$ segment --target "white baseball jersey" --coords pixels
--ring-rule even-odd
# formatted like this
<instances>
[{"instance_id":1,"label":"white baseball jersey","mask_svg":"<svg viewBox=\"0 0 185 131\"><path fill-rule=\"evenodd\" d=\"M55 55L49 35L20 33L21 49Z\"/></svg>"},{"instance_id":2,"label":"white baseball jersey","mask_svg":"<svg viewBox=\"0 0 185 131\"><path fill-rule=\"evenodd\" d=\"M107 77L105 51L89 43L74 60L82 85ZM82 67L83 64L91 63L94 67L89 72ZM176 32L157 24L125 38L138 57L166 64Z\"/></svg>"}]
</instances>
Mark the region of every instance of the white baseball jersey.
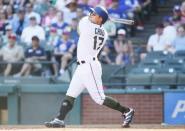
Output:
<instances>
[{"instance_id":1,"label":"white baseball jersey","mask_svg":"<svg viewBox=\"0 0 185 131\"><path fill-rule=\"evenodd\" d=\"M79 23L79 31L80 37L77 46L77 59L80 63L77 68L74 74L68 90L66 95L76 98L82 91L86 88L90 95L93 100L97 103L101 105L103 104L105 97L102 84L102 80L101 76L102 74L102 70L100 62L97 60L97 56L100 51L105 43L108 36L107 33L103 27L99 25L95 24L90 21L88 16L82 18ZM85 63L81 63L81 61L85 61ZM95 60L92 58L96 58Z\"/></svg>"},{"instance_id":2,"label":"white baseball jersey","mask_svg":"<svg viewBox=\"0 0 185 131\"><path fill-rule=\"evenodd\" d=\"M80 36L77 47L77 59L80 60L85 60L92 59L92 57L96 57L105 43L105 42L107 38L107 33L103 27L99 25L95 24L92 23L87 16L83 18L82 18L80 22L79 23L79 32Z\"/></svg>"}]
</instances>

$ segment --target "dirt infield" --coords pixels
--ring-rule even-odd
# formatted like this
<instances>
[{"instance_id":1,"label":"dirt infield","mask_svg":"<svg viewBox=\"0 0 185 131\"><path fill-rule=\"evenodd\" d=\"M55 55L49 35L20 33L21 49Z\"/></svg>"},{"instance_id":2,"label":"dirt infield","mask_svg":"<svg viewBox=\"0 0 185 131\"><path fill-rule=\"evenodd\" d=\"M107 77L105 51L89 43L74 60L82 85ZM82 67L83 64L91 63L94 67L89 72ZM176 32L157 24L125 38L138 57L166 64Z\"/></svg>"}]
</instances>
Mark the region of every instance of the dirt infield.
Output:
<instances>
[{"instance_id":1,"label":"dirt infield","mask_svg":"<svg viewBox=\"0 0 185 131\"><path fill-rule=\"evenodd\" d=\"M185 131L185 126L173 126L151 125L132 125L132 127L130 128L124 129L119 126L121 125L92 125L72 126L73 125L68 126L65 128L47 128L43 126L21 126L23 125L17 126L9 126L4 125L0 126L0 131L33 131L124 131L122 130L127 131Z\"/></svg>"}]
</instances>

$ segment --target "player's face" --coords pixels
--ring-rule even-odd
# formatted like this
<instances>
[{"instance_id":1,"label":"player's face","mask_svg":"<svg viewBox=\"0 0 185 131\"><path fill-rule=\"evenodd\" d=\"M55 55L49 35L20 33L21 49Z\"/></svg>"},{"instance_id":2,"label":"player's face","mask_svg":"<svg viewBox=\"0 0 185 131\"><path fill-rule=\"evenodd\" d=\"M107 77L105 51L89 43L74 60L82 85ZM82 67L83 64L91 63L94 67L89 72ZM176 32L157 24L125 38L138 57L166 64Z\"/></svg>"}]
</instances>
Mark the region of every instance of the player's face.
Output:
<instances>
[{"instance_id":1,"label":"player's face","mask_svg":"<svg viewBox=\"0 0 185 131\"><path fill-rule=\"evenodd\" d=\"M101 25L102 21L102 18L98 15L95 13L91 13L89 17L89 18L91 22L96 24Z\"/></svg>"}]
</instances>

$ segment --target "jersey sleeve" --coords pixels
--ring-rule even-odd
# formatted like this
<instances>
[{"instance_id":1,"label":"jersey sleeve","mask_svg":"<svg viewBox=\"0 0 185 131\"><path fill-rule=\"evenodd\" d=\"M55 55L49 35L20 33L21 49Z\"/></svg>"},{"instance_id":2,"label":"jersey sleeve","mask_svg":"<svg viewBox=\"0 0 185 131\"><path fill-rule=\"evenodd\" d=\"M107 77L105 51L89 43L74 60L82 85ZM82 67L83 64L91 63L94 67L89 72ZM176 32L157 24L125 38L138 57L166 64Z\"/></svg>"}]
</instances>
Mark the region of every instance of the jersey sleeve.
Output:
<instances>
[{"instance_id":1,"label":"jersey sleeve","mask_svg":"<svg viewBox=\"0 0 185 131\"><path fill-rule=\"evenodd\" d=\"M84 31L88 28L87 24L88 18L87 16L85 17L83 17L80 21L78 27L78 31L80 35L81 33L82 32L86 32Z\"/></svg>"}]
</instances>

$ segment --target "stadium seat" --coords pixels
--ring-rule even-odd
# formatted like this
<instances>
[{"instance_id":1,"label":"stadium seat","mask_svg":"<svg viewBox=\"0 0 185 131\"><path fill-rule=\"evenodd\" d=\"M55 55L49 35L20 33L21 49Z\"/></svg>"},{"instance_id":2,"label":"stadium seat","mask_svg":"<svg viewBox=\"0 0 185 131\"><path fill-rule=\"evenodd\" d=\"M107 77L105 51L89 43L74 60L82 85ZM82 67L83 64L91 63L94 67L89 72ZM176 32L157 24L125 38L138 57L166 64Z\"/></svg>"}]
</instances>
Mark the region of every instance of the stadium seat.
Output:
<instances>
[{"instance_id":1,"label":"stadium seat","mask_svg":"<svg viewBox=\"0 0 185 131\"><path fill-rule=\"evenodd\" d=\"M129 74L126 79L126 84L129 86L149 86L151 83L152 74Z\"/></svg>"},{"instance_id":2,"label":"stadium seat","mask_svg":"<svg viewBox=\"0 0 185 131\"><path fill-rule=\"evenodd\" d=\"M164 72L168 73L169 72L168 69L164 69L161 67L155 66L157 67L153 66L155 67L150 66L152 67L148 66L144 66L142 67L138 67L131 70L130 73L135 74L149 74L160 73L164 73Z\"/></svg>"},{"instance_id":3,"label":"stadium seat","mask_svg":"<svg viewBox=\"0 0 185 131\"><path fill-rule=\"evenodd\" d=\"M179 73L182 72L184 66L184 62L183 59L177 58L172 58L174 59L170 59L166 60L165 64L165 68L174 69L174 71Z\"/></svg>"},{"instance_id":4,"label":"stadium seat","mask_svg":"<svg viewBox=\"0 0 185 131\"><path fill-rule=\"evenodd\" d=\"M172 74L168 73L163 73L165 74L153 74L152 77L152 86L155 87L159 87L163 88L167 87L174 88L174 85L176 85L177 75L176 73L170 73Z\"/></svg>"},{"instance_id":5,"label":"stadium seat","mask_svg":"<svg viewBox=\"0 0 185 131\"><path fill-rule=\"evenodd\" d=\"M170 67L165 65L161 67L152 68L151 71L154 75L154 73L157 74L169 74L167 73L171 74L176 73L176 70L172 67Z\"/></svg>"},{"instance_id":6,"label":"stadium seat","mask_svg":"<svg viewBox=\"0 0 185 131\"><path fill-rule=\"evenodd\" d=\"M184 64L181 70L182 71L178 73L182 73L185 74L185 64Z\"/></svg>"},{"instance_id":7,"label":"stadium seat","mask_svg":"<svg viewBox=\"0 0 185 131\"><path fill-rule=\"evenodd\" d=\"M161 62L159 60L155 59L147 59L143 60L143 61L139 63L139 67L143 67L154 68L161 66Z\"/></svg>"},{"instance_id":8,"label":"stadium seat","mask_svg":"<svg viewBox=\"0 0 185 131\"><path fill-rule=\"evenodd\" d=\"M172 54L168 52L164 51L155 51L147 53L147 55L145 59L150 59L155 60L156 59L161 61L166 59L172 57Z\"/></svg>"},{"instance_id":9,"label":"stadium seat","mask_svg":"<svg viewBox=\"0 0 185 131\"><path fill-rule=\"evenodd\" d=\"M185 74L178 74L177 81L177 85L185 85Z\"/></svg>"},{"instance_id":10,"label":"stadium seat","mask_svg":"<svg viewBox=\"0 0 185 131\"><path fill-rule=\"evenodd\" d=\"M102 64L102 73L103 73L102 77L103 83L111 82L115 82L114 75L117 75L122 76L124 73L124 69L122 68L118 65L114 65ZM120 82L120 78L119 80L116 82ZM120 70L117 72L115 71Z\"/></svg>"},{"instance_id":11,"label":"stadium seat","mask_svg":"<svg viewBox=\"0 0 185 131\"><path fill-rule=\"evenodd\" d=\"M178 74L177 79L177 84L178 88L183 89L185 89L185 74Z\"/></svg>"},{"instance_id":12,"label":"stadium seat","mask_svg":"<svg viewBox=\"0 0 185 131\"><path fill-rule=\"evenodd\" d=\"M130 74L146 74L151 73L150 70L150 68L146 67L135 67L137 68L133 68L130 72Z\"/></svg>"},{"instance_id":13,"label":"stadium seat","mask_svg":"<svg viewBox=\"0 0 185 131\"><path fill-rule=\"evenodd\" d=\"M180 51L176 51L174 55L176 58L180 58L184 60L185 60L185 50L178 50Z\"/></svg>"}]
</instances>

